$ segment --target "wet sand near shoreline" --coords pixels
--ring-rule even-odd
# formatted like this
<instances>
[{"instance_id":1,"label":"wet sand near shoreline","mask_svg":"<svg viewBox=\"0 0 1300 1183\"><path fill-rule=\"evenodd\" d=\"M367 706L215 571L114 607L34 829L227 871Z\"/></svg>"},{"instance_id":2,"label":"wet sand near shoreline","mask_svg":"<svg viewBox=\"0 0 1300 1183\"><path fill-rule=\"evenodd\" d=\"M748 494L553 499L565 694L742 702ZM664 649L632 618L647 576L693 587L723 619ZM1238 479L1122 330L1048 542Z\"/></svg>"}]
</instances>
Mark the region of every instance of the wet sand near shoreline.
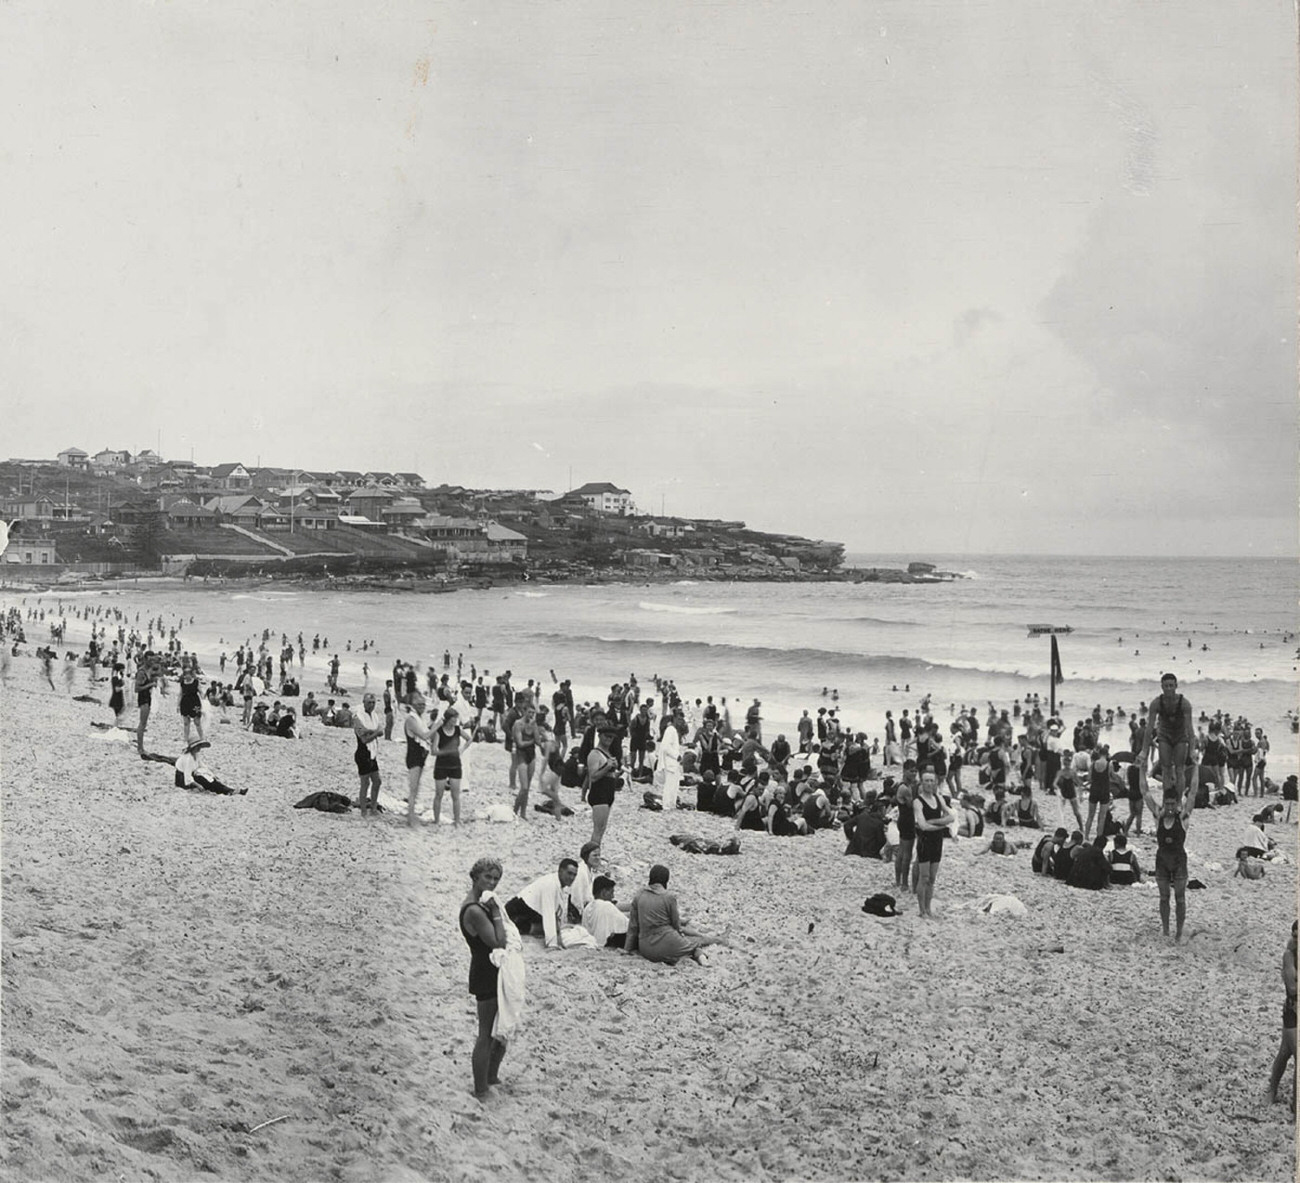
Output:
<instances>
[{"instance_id":1,"label":"wet sand near shoreline","mask_svg":"<svg viewBox=\"0 0 1300 1183\"><path fill-rule=\"evenodd\" d=\"M286 742L217 723L210 763L220 777L249 794L228 799L174 788L170 766L140 761L126 732L96 733L108 710L49 691L33 658L16 658L0 702L3 766L3 1093L7 1171L12 1178L517 1179L1293 1179L1295 1166L1290 1106L1266 1104L1263 1091L1280 1030L1280 956L1295 905L1295 827L1268 828L1289 858L1254 883L1232 878L1232 854L1255 803L1195 813L1189 838L1191 873L1208 887L1189 893L1189 940L1178 949L1160 938L1154 884L1090 894L1030 874L1028 850L1012 860L973 855L964 841L947 844L930 924L904 896L896 919L862 915L863 898L892 888L892 867L845 856L839 831L786 840L745 833L738 858L682 854L666 841L670 832L731 833L723 818L644 812L628 791L616 803L605 848L625 900L664 861L689 922L730 931L738 948L714 950L710 965L661 966L603 951L526 949L529 999L523 1027L486 1106L471 1097L469 1057L475 1026L456 914L478 855L502 857L508 893L573 854L590 833L585 810L562 822L404 826L402 745L384 745L385 815L371 820L290 808L315 789L355 792L350 736L304 720L304 739ZM467 814L507 798L504 751L474 747L467 761ZM157 704L147 747L175 755L181 735L174 693ZM1013 894L1029 909L1019 920L959 907L992 891ZM1149 871L1153 844L1134 843Z\"/></svg>"}]
</instances>

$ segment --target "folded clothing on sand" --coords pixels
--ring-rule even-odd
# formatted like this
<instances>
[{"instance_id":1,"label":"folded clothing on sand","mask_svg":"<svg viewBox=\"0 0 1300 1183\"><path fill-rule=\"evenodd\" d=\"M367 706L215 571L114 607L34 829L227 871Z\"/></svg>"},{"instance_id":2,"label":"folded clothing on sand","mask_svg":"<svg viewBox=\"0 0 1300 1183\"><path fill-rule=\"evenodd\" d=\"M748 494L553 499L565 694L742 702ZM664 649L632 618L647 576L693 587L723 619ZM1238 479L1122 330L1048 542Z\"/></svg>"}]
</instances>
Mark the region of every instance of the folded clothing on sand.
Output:
<instances>
[{"instance_id":1,"label":"folded clothing on sand","mask_svg":"<svg viewBox=\"0 0 1300 1183\"><path fill-rule=\"evenodd\" d=\"M741 847L739 839L734 837L726 840L706 839L697 835L685 834L676 834L669 837L670 842L686 852L725 855L739 855Z\"/></svg>"}]
</instances>

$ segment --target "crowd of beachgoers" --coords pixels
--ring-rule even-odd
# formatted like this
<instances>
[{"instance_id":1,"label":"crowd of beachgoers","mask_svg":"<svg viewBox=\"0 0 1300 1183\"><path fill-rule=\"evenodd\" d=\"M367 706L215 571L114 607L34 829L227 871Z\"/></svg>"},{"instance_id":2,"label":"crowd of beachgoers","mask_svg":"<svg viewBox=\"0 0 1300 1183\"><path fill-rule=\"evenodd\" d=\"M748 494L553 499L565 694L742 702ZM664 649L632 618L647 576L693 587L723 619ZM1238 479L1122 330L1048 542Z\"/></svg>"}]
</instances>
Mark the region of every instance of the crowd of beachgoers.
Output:
<instances>
[{"instance_id":1,"label":"crowd of beachgoers","mask_svg":"<svg viewBox=\"0 0 1300 1183\"><path fill-rule=\"evenodd\" d=\"M490 856L476 862L459 924L472 952L470 988L480 1003L480 1038L475 1051L475 1091L482 1097L494 1082L501 1044L492 1035L509 1011L510 952L531 932L553 947L618 947L657 960L704 959L703 948L728 938L682 925L665 867L658 865L631 903L615 904L615 879L602 873L601 853L616 804L653 811L692 810L728 818L734 830L798 837L840 829L849 853L893 863L895 890L915 897L921 917L929 918L944 841L969 840L994 857L1033 849L1033 869L1080 888L1122 886L1154 873L1160 885L1162 930L1180 940L1185 920L1186 861L1179 858L1192 811L1261 798L1236 854L1243 877L1277 854L1266 825L1291 819L1297 778L1276 783L1268 771L1269 740L1263 729L1226 709L1193 711L1170 674L1152 703L1074 711L1073 723L1035 694L1007 705L935 704L927 694L893 688L908 705L865 727L827 686L789 734L770 732L761 701L683 693L668 676L617 680L602 700L576 700L571 681L548 669L548 680L483 669L448 649L430 664L381 658L375 640L345 641L343 651L362 659L363 687L351 694L339 683L340 659L327 637L265 630L203 659L185 645L187 620L33 596L11 607L1 620L0 674L7 680L12 657L36 656L51 690L108 689L109 714L91 725L133 731L139 756L175 765L177 786L228 794L212 744L222 722L279 740L297 740L309 727L341 728L354 734L355 794L323 793L311 805L375 815L390 742L404 746L406 825L420 826L424 776L431 769L432 822L441 823L445 797L455 826L475 819L463 815L464 755L473 745L498 745L508 753L508 786L472 786L507 796L510 819L590 817L591 833L573 856L498 907L493 903L501 865ZM328 661L323 685L303 691L309 654ZM1135 838L1155 839L1155 864L1142 867ZM477 819L502 820L503 800L478 811ZM727 844L686 837L711 852L727 853Z\"/></svg>"}]
</instances>

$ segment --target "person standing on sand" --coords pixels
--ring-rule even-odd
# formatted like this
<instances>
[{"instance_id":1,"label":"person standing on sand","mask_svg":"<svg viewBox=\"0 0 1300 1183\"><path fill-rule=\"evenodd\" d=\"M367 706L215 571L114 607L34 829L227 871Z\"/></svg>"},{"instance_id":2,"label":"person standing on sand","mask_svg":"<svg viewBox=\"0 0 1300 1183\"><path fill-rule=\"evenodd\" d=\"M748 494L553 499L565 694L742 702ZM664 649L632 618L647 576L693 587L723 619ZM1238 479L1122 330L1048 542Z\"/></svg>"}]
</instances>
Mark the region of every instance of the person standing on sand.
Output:
<instances>
[{"instance_id":1,"label":"person standing on sand","mask_svg":"<svg viewBox=\"0 0 1300 1183\"><path fill-rule=\"evenodd\" d=\"M931 768L927 767L922 771L919 794L913 805L917 844L916 855L918 870L916 890L921 918L934 919L931 907L938 866L941 859L945 833L948 827L955 819L938 796L936 776Z\"/></svg>"},{"instance_id":2,"label":"person standing on sand","mask_svg":"<svg viewBox=\"0 0 1300 1183\"><path fill-rule=\"evenodd\" d=\"M1181 799L1176 788L1165 787L1162 805L1157 805L1148 787L1144 795L1155 821L1154 830L1158 845L1155 863L1155 873L1160 899L1159 906L1163 935L1169 936L1171 888L1175 899L1175 942L1181 942L1186 916L1186 890L1188 878L1188 866L1185 846L1188 822L1194 805L1195 793L1188 793Z\"/></svg>"},{"instance_id":3,"label":"person standing on sand","mask_svg":"<svg viewBox=\"0 0 1300 1183\"><path fill-rule=\"evenodd\" d=\"M1283 954L1281 969L1285 993L1282 1017L1282 1029L1281 1044L1271 1069L1268 1093L1270 1102L1277 1103L1281 1078L1287 1064L1296 1054L1297 963L1297 922L1293 921L1290 937ZM1295 1071L1293 1067L1293 1106L1295 1099Z\"/></svg>"},{"instance_id":4,"label":"person standing on sand","mask_svg":"<svg viewBox=\"0 0 1300 1183\"><path fill-rule=\"evenodd\" d=\"M205 739L202 716L203 710L197 661L193 656L188 656L183 659L178 684L180 689L179 700L179 712L182 718L184 737L187 748L191 742L191 725L197 732L197 740L202 743Z\"/></svg>"},{"instance_id":5,"label":"person standing on sand","mask_svg":"<svg viewBox=\"0 0 1300 1183\"><path fill-rule=\"evenodd\" d=\"M902 779L895 791L895 799L898 810L897 824L899 833L899 842L895 852L895 887L905 891L909 889L909 874L911 874L911 891L916 889L916 875L913 871L913 855L916 837L915 815L913 809L916 787L916 770L914 761L908 760L904 765Z\"/></svg>"},{"instance_id":6,"label":"person standing on sand","mask_svg":"<svg viewBox=\"0 0 1300 1183\"><path fill-rule=\"evenodd\" d=\"M1148 722L1139 759L1144 775L1149 773L1149 762L1153 739L1157 748L1164 789L1176 789L1180 798L1187 789L1185 771L1194 734L1193 711L1192 705L1178 690L1178 678L1170 672L1161 677L1161 694L1151 701L1147 717Z\"/></svg>"},{"instance_id":7,"label":"person standing on sand","mask_svg":"<svg viewBox=\"0 0 1300 1183\"><path fill-rule=\"evenodd\" d=\"M591 808L593 826L590 841L598 845L602 843L616 791L623 784L619 775L620 764L618 759L611 751L611 745L620 732L616 725L606 722L599 726L595 745L587 755L586 784L585 799Z\"/></svg>"},{"instance_id":8,"label":"person standing on sand","mask_svg":"<svg viewBox=\"0 0 1300 1183\"><path fill-rule=\"evenodd\" d=\"M140 755L144 755L143 741L151 712L153 689L160 681L157 659L153 651L146 651L139 661L135 677L135 687L139 714L137 728L137 749Z\"/></svg>"},{"instance_id":9,"label":"person standing on sand","mask_svg":"<svg viewBox=\"0 0 1300 1183\"><path fill-rule=\"evenodd\" d=\"M352 725L357 741L354 757L359 777L358 809L363 816L378 809L378 792L382 781L378 763L379 741L383 734L383 721L375 709L376 701L374 693L367 693L363 696L362 709L353 716Z\"/></svg>"},{"instance_id":10,"label":"person standing on sand","mask_svg":"<svg viewBox=\"0 0 1300 1183\"><path fill-rule=\"evenodd\" d=\"M434 768L435 788L433 807L434 825L439 824L443 791L450 791L453 813L453 825L458 828L461 823L461 787L463 775L462 755L473 740L462 730L453 692L453 700L442 702L439 715L431 725L432 746L435 758Z\"/></svg>"},{"instance_id":11,"label":"person standing on sand","mask_svg":"<svg viewBox=\"0 0 1300 1183\"><path fill-rule=\"evenodd\" d=\"M472 1054L472 1066L475 1096L481 1100L486 1097L491 1086L499 1083L499 1068L506 1050L505 1042L493 1039L492 1033L498 1012L498 969L492 958L493 951L505 948L507 943L506 922L502 908L494 893L503 873L502 863L494 858L479 858L470 869L471 888L460 908L458 925L470 949L468 990L476 998L478 1031Z\"/></svg>"},{"instance_id":12,"label":"person standing on sand","mask_svg":"<svg viewBox=\"0 0 1300 1183\"><path fill-rule=\"evenodd\" d=\"M404 719L404 734L406 742L406 756L405 761L408 774L408 803L407 824L411 827L416 826L416 807L420 782L424 772L432 741L430 729L424 724L423 715L425 701L422 696L417 695ZM391 729L391 711L385 711L385 729Z\"/></svg>"}]
</instances>

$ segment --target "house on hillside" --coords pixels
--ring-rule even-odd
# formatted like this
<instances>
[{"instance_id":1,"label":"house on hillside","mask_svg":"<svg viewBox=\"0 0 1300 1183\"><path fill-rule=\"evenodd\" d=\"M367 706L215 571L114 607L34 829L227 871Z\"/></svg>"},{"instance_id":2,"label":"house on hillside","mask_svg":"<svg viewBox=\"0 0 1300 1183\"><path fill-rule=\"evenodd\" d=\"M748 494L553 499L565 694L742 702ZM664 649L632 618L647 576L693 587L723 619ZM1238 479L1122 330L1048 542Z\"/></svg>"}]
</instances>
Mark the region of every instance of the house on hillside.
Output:
<instances>
[{"instance_id":1,"label":"house on hillside","mask_svg":"<svg viewBox=\"0 0 1300 1183\"><path fill-rule=\"evenodd\" d=\"M252 487L253 482L251 473L240 463L224 463L214 467L210 470L209 479L213 486L229 490L235 490L248 489Z\"/></svg>"},{"instance_id":2,"label":"house on hillside","mask_svg":"<svg viewBox=\"0 0 1300 1183\"><path fill-rule=\"evenodd\" d=\"M363 473L363 480L365 484L385 488L394 488L400 486L400 482L393 473L381 471Z\"/></svg>"},{"instance_id":3,"label":"house on hillside","mask_svg":"<svg viewBox=\"0 0 1300 1183\"><path fill-rule=\"evenodd\" d=\"M215 512L185 497L172 495L162 497L162 507L171 525L181 528L209 528L214 525L217 517Z\"/></svg>"},{"instance_id":4,"label":"house on hillside","mask_svg":"<svg viewBox=\"0 0 1300 1183\"><path fill-rule=\"evenodd\" d=\"M650 518L647 522L640 524L640 528L650 533L652 537L674 539L683 537L689 532L694 532L694 526L674 519L664 519Z\"/></svg>"},{"instance_id":5,"label":"house on hillside","mask_svg":"<svg viewBox=\"0 0 1300 1183\"><path fill-rule=\"evenodd\" d=\"M7 521L21 520L28 521L49 521L55 518L55 504L50 497L28 495L9 497L0 502L0 517Z\"/></svg>"},{"instance_id":6,"label":"house on hillside","mask_svg":"<svg viewBox=\"0 0 1300 1183\"><path fill-rule=\"evenodd\" d=\"M373 486L365 486L353 490L344 501L344 511L349 514L368 518L374 521L382 520L383 511L394 502L394 494L388 490Z\"/></svg>"},{"instance_id":7,"label":"house on hillside","mask_svg":"<svg viewBox=\"0 0 1300 1183\"><path fill-rule=\"evenodd\" d=\"M290 524L289 528L295 532L302 530L318 531L336 529L339 523L339 512L337 507L304 507L299 505L287 511Z\"/></svg>"},{"instance_id":8,"label":"house on hillside","mask_svg":"<svg viewBox=\"0 0 1300 1183\"><path fill-rule=\"evenodd\" d=\"M624 516L635 511L630 491L618 487L608 482L586 483L565 496L579 498L596 512Z\"/></svg>"},{"instance_id":9,"label":"house on hillside","mask_svg":"<svg viewBox=\"0 0 1300 1183\"><path fill-rule=\"evenodd\" d=\"M29 537L18 536L9 538L8 546L0 558L0 562L27 566L50 565L58 563L56 545L53 539L41 536Z\"/></svg>"},{"instance_id":10,"label":"house on hillside","mask_svg":"<svg viewBox=\"0 0 1300 1183\"><path fill-rule=\"evenodd\" d=\"M360 471L346 470L339 470L331 475L330 488L353 490L365 485L364 476Z\"/></svg>"},{"instance_id":11,"label":"house on hillside","mask_svg":"<svg viewBox=\"0 0 1300 1183\"><path fill-rule=\"evenodd\" d=\"M524 560L527 556L527 537L494 521L489 521L483 529L487 544L487 558L496 561L505 561Z\"/></svg>"},{"instance_id":12,"label":"house on hillside","mask_svg":"<svg viewBox=\"0 0 1300 1183\"><path fill-rule=\"evenodd\" d=\"M121 470L131 463L132 458L129 450L103 449L90 458L90 466L94 471L103 473L116 472Z\"/></svg>"},{"instance_id":13,"label":"house on hillside","mask_svg":"<svg viewBox=\"0 0 1300 1183\"><path fill-rule=\"evenodd\" d=\"M420 489L425 488L425 483L423 478L419 474L410 472L399 472L392 474L400 486L405 488Z\"/></svg>"},{"instance_id":14,"label":"house on hillside","mask_svg":"<svg viewBox=\"0 0 1300 1183\"><path fill-rule=\"evenodd\" d=\"M395 497L389 505L380 507L380 518L392 528L400 530L412 527L425 517L425 510L417 499L409 497Z\"/></svg>"},{"instance_id":15,"label":"house on hillside","mask_svg":"<svg viewBox=\"0 0 1300 1183\"><path fill-rule=\"evenodd\" d=\"M244 494L232 494L212 498L205 503L205 507L215 514L218 523L230 523L248 529L261 529L263 515L270 507L260 497Z\"/></svg>"},{"instance_id":16,"label":"house on hillside","mask_svg":"<svg viewBox=\"0 0 1300 1183\"><path fill-rule=\"evenodd\" d=\"M81 449L73 447L65 449L57 454L57 462L59 466L83 470L89 468L89 458L88 453Z\"/></svg>"},{"instance_id":17,"label":"house on hillside","mask_svg":"<svg viewBox=\"0 0 1300 1183\"><path fill-rule=\"evenodd\" d=\"M680 559L678 555L662 552L656 552L646 549L632 549L625 552L625 563L629 566L641 568L677 568L680 564Z\"/></svg>"},{"instance_id":18,"label":"house on hillside","mask_svg":"<svg viewBox=\"0 0 1300 1183\"><path fill-rule=\"evenodd\" d=\"M430 514L421 525L428 540L440 543L469 543L483 536L483 528L480 522L472 518Z\"/></svg>"}]
</instances>

